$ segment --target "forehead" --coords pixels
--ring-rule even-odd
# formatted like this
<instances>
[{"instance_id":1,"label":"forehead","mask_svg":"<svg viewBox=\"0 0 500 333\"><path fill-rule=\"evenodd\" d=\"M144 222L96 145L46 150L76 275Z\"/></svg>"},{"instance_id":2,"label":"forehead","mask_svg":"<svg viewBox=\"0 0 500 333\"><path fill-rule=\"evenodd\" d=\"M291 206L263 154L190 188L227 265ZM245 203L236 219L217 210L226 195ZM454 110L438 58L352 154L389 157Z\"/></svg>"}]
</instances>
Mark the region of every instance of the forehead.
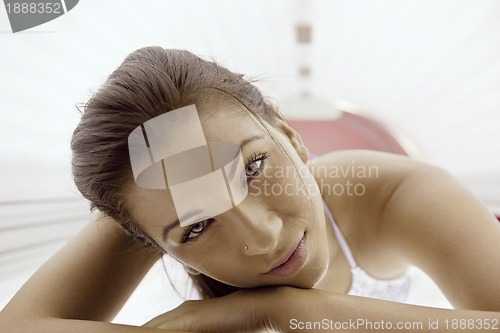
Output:
<instances>
[{"instance_id":1,"label":"forehead","mask_svg":"<svg viewBox=\"0 0 500 333\"><path fill-rule=\"evenodd\" d=\"M263 120L258 117L253 115L244 105L236 101L227 99L219 103L204 103L197 105L198 113L203 129L207 141L225 141L239 144L242 138L253 136L260 134L266 134L266 129L263 124Z\"/></svg>"}]
</instances>

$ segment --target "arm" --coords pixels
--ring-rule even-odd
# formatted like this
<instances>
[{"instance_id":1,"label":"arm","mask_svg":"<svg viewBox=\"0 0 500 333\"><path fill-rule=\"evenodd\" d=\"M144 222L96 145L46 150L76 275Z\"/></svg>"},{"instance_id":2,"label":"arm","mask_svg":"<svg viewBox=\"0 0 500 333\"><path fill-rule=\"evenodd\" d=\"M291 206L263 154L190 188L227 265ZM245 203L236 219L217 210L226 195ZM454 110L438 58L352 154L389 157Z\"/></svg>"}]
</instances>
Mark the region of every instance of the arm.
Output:
<instances>
[{"instance_id":1,"label":"arm","mask_svg":"<svg viewBox=\"0 0 500 333\"><path fill-rule=\"evenodd\" d=\"M498 316L500 312L500 285L497 280L500 275L500 223L484 205L452 176L443 170L425 165L408 172L389 197L381 216L381 232L386 240L396 248L406 260L425 271L437 284L455 308L484 311L496 311Z\"/></svg>"},{"instance_id":2,"label":"arm","mask_svg":"<svg viewBox=\"0 0 500 333\"><path fill-rule=\"evenodd\" d=\"M439 332L500 332L500 313L492 311L457 310L442 309L411 305L321 291L316 289L306 290L287 287L281 287L269 293L267 307L268 326L279 328L281 332L420 332L434 333ZM287 304L286 308L281 304Z\"/></svg>"},{"instance_id":3,"label":"arm","mask_svg":"<svg viewBox=\"0 0 500 333\"><path fill-rule=\"evenodd\" d=\"M150 329L99 322L112 319L123 305L145 274L159 257L159 254L143 249L126 235L117 224L108 217L101 217L92 222L78 235L40 268L17 293L0 313L0 325L2 331L14 333L47 332L101 332L105 333L120 332L155 332Z\"/></svg>"},{"instance_id":4,"label":"arm","mask_svg":"<svg viewBox=\"0 0 500 333\"><path fill-rule=\"evenodd\" d=\"M239 291L224 297L206 300L185 302L177 308L155 318L146 325L150 327L212 332L240 332L244 331L261 332L357 332L425 332L429 333L444 332L500 332L500 313L493 311L459 310L441 309L397 303L330 292L317 289L301 289L290 287L269 287Z\"/></svg>"},{"instance_id":5,"label":"arm","mask_svg":"<svg viewBox=\"0 0 500 333\"><path fill-rule=\"evenodd\" d=\"M331 163L347 167L353 163L366 167L377 166L377 176L350 180L363 184L367 192L362 196L336 198L339 216L356 225L370 251L395 254L390 259L415 265L425 271L438 285L457 310L441 310L366 299L338 297L326 294L321 298L331 309L336 307L336 302L341 302L347 316L367 318L374 320L419 320L423 322L432 319L467 319L495 318L498 323L500 316L500 285L497 280L500 275L500 225L488 209L453 177L448 173L438 168L403 157L375 152L346 152L333 155ZM309 313L313 318L329 313ZM339 312L333 311L336 317ZM498 324L496 331L500 331Z\"/></svg>"},{"instance_id":6,"label":"arm","mask_svg":"<svg viewBox=\"0 0 500 333\"><path fill-rule=\"evenodd\" d=\"M401 156L383 153L362 151L350 151L331 154L329 160L321 162L347 169L354 164L361 169L376 168L376 172L372 172L371 176L353 178L350 173L345 174L348 179L333 179L332 182L360 184L364 190L364 194L330 198L338 223L343 225L347 230L355 230L350 234L358 245L357 252L360 256L367 253L381 253L375 262L389 258L393 262L415 265L427 273L438 285L455 308L481 310L500 311L500 286L497 282L500 275L500 225L492 213L472 194L449 173L439 168ZM371 267L372 262L365 261L365 266Z\"/></svg>"},{"instance_id":7,"label":"arm","mask_svg":"<svg viewBox=\"0 0 500 333\"><path fill-rule=\"evenodd\" d=\"M497 282L500 275L500 225L495 217L484 205L450 174L442 169L401 156L383 153L360 151L332 153L328 160L321 163L348 168L353 165L361 166L365 169L376 168L370 177L360 177L348 180L352 183L360 183L366 191L361 196L353 196L333 197L331 201L340 223L348 228L353 226L353 237L359 237L355 242L364 246L356 250L358 254L377 252L383 253L379 260L388 257L394 262L401 262L415 265L427 273L438 285L455 308L500 311L500 286ZM346 179L332 179L333 182L345 183Z\"/></svg>"}]
</instances>

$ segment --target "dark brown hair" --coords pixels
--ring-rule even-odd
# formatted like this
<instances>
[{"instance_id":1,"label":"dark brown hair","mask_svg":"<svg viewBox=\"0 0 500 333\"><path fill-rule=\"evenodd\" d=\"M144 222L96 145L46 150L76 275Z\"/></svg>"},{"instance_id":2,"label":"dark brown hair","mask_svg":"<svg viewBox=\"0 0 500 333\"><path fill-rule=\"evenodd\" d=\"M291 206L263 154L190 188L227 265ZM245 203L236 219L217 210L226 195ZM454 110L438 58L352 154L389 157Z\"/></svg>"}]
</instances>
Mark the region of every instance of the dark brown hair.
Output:
<instances>
[{"instance_id":1,"label":"dark brown hair","mask_svg":"<svg viewBox=\"0 0 500 333\"><path fill-rule=\"evenodd\" d=\"M91 210L96 208L112 217L129 233L151 248L160 250L158 245L142 229L132 218L125 201L125 190L133 181L128 148L128 137L131 131L148 120L175 109L192 104L216 91L226 93L239 101L247 108L271 124L274 123L276 111L255 86L241 75L233 73L213 62L204 60L187 51L164 49L160 47L146 47L135 51L129 55L117 69L110 75L102 86L85 105L80 122L74 132L71 143L72 154L72 169L75 184L84 197L89 200ZM239 289L212 279L204 275L192 276L195 285L203 298L222 296Z\"/></svg>"}]
</instances>

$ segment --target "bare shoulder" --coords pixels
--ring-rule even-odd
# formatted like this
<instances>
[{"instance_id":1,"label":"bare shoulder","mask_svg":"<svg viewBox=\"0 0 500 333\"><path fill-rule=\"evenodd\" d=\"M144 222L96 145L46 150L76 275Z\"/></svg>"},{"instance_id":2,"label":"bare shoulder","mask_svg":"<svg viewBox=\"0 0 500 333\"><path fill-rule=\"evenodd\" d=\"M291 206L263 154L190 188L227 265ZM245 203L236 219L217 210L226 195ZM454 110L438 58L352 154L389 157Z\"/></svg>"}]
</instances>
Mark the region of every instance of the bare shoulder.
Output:
<instances>
[{"instance_id":1,"label":"bare shoulder","mask_svg":"<svg viewBox=\"0 0 500 333\"><path fill-rule=\"evenodd\" d=\"M486 206L450 173L437 167L402 156L368 151L345 151L327 155L312 162L310 167L321 188L323 196L338 222L359 247L358 253L397 253L395 258L420 267L439 285L454 307L476 309L499 309L500 287L495 281L500 273L500 265L492 265L493 262L500 262L500 224Z\"/></svg>"},{"instance_id":2,"label":"bare shoulder","mask_svg":"<svg viewBox=\"0 0 500 333\"><path fill-rule=\"evenodd\" d=\"M322 156L310 162L309 167L319 186L324 200L336 213L340 217L345 215L350 217L351 224L358 220L375 224L379 222L380 213L389 198L405 177L414 172L434 169L432 166L412 159L406 156L374 151L362 150L347 150L333 152Z\"/></svg>"},{"instance_id":3,"label":"bare shoulder","mask_svg":"<svg viewBox=\"0 0 500 333\"><path fill-rule=\"evenodd\" d=\"M384 218L383 212L392 194L409 174L427 168L427 165L404 156L375 151L361 150L335 151L309 162L309 167L319 186L323 199L331 211L337 223L348 241L352 251L357 254L357 261L366 270L376 277L387 278L399 274L407 265L407 260L396 251L390 242L386 241L383 231Z\"/></svg>"},{"instance_id":4,"label":"bare shoulder","mask_svg":"<svg viewBox=\"0 0 500 333\"><path fill-rule=\"evenodd\" d=\"M356 175L361 175L365 172L371 172L371 175L381 176L375 172L379 171L404 174L409 171L420 168L427 168L432 167L431 165L421 162L407 156L371 150L339 150L323 155L310 161L310 165L313 170L323 171L320 168L328 168L337 169L339 172L338 176L344 175L348 177L354 173ZM318 176L324 176L324 174L318 174Z\"/></svg>"}]
</instances>

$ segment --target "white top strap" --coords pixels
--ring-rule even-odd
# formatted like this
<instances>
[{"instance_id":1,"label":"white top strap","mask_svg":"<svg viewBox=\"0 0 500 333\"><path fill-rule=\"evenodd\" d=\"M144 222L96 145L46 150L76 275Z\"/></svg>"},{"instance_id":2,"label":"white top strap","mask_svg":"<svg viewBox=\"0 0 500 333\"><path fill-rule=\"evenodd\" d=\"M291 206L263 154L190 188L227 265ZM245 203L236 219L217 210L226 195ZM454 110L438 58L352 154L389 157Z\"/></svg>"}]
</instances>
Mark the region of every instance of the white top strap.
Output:
<instances>
[{"instance_id":1,"label":"white top strap","mask_svg":"<svg viewBox=\"0 0 500 333\"><path fill-rule=\"evenodd\" d=\"M330 220L332 225L338 242L349 264L351 269L356 267L358 266L348 245L341 231L335 222L335 221L328 207L324 201L323 200L323 205L326 213Z\"/></svg>"}]
</instances>

